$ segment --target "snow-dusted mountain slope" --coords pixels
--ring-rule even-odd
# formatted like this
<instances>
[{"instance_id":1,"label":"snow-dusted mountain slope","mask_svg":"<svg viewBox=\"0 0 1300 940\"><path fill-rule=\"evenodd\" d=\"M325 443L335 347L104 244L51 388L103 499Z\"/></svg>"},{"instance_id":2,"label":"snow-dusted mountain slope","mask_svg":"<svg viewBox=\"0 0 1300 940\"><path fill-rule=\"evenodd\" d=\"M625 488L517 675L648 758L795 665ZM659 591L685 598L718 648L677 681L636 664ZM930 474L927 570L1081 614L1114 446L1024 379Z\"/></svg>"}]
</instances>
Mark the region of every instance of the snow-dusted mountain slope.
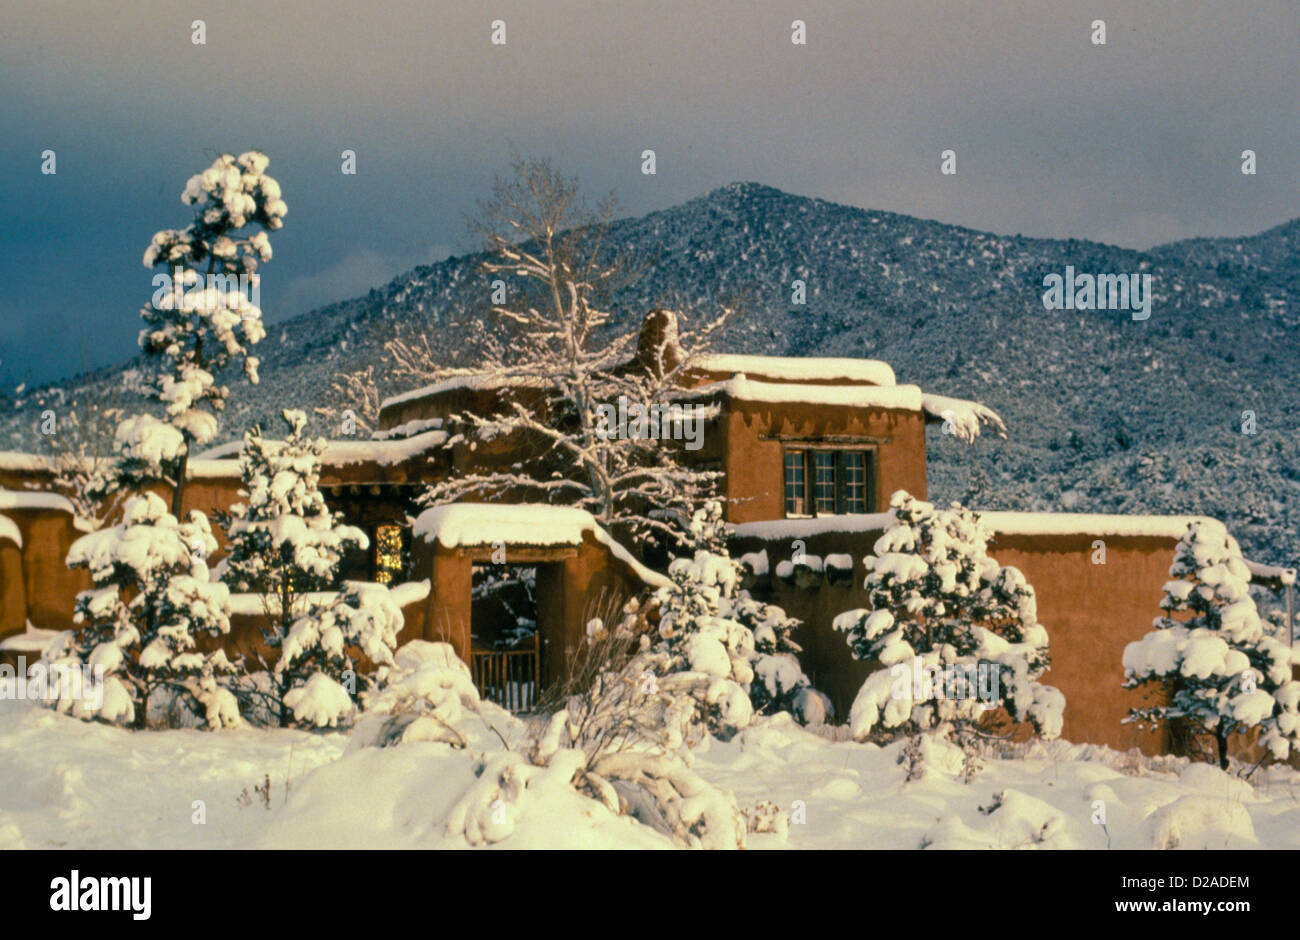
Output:
<instances>
[{"instance_id":1,"label":"snow-dusted mountain slope","mask_svg":"<svg viewBox=\"0 0 1300 940\"><path fill-rule=\"evenodd\" d=\"M642 278L613 299L613 308L632 324L652 305L684 306L736 290L749 294L749 315L732 327L722 346L731 352L870 357L891 362L901 382L985 401L1007 419L1010 441L987 440L972 449L931 432L931 489L937 497L964 498L984 508L1205 513L1228 521L1251 557L1290 564L1300 557L1300 353L1294 340L1300 317L1300 219L1251 237L1189 240L1141 252L1089 242L1005 236L787 194L769 187L742 182L667 210L615 223L612 247L639 253L649 262ZM399 323L418 327L449 353L463 346L464 324L487 301L488 280L478 269L481 256L463 256L413 270L379 289L273 326L261 347L263 384L257 391L236 383L223 438L291 403L312 411L337 371L378 362L382 342ZM1064 274L1067 264L1084 274L1151 273L1155 298L1149 320L1135 322L1126 311L1047 311L1041 302L1045 274ZM43 408L57 407L85 378L0 401L0 447L30 446ZM791 281L806 281L807 304L791 304ZM1256 434L1241 433L1244 411L1255 413ZM120 381L118 369L89 378L89 382Z\"/></svg>"}]
</instances>

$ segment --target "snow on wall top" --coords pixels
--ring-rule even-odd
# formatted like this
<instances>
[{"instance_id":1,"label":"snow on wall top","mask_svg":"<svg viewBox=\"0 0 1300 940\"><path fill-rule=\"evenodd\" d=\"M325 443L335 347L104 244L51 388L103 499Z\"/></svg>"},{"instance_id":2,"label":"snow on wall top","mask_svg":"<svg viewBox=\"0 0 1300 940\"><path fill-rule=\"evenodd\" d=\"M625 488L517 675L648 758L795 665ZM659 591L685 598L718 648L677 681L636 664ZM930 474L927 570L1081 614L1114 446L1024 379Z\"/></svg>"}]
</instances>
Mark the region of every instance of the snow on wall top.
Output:
<instances>
[{"instance_id":1,"label":"snow on wall top","mask_svg":"<svg viewBox=\"0 0 1300 940\"><path fill-rule=\"evenodd\" d=\"M780 403L800 403L818 405L879 408L918 411L922 410L922 392L916 385L890 386L826 386L768 382L752 380L743 374L738 374L731 379L693 389L681 397L693 398L717 392L724 394L735 400Z\"/></svg>"},{"instance_id":2,"label":"snow on wall top","mask_svg":"<svg viewBox=\"0 0 1300 940\"><path fill-rule=\"evenodd\" d=\"M771 520L737 524L732 527L733 534L738 537L753 537L768 541L799 538L834 532L846 533L879 532L887 528L893 518L892 513L872 513L822 516L816 518Z\"/></svg>"},{"instance_id":3,"label":"snow on wall top","mask_svg":"<svg viewBox=\"0 0 1300 940\"><path fill-rule=\"evenodd\" d=\"M980 518L993 532L1003 535L1093 535L1101 537L1142 536L1180 539L1190 523L1208 519L1202 516L1150 516L1073 513L1047 513L1000 511L979 511ZM879 532L887 528L893 518L892 513L832 515L806 519L785 519L737 524L732 531L738 537L754 537L769 541L807 537L827 533Z\"/></svg>"},{"instance_id":4,"label":"snow on wall top","mask_svg":"<svg viewBox=\"0 0 1300 940\"><path fill-rule=\"evenodd\" d=\"M891 365L881 361L849 358L814 357L816 358L723 354L706 354L697 358L693 364L707 371L749 374L779 381L847 381L864 382L879 386L894 386L897 382Z\"/></svg>"},{"instance_id":5,"label":"snow on wall top","mask_svg":"<svg viewBox=\"0 0 1300 940\"><path fill-rule=\"evenodd\" d=\"M1006 535L1074 535L1081 534L1101 536L1163 537L1176 540L1182 538L1190 524L1200 521L1213 521L1204 516L1176 515L1172 516L988 511L979 513L982 520L996 533Z\"/></svg>"},{"instance_id":6,"label":"snow on wall top","mask_svg":"<svg viewBox=\"0 0 1300 940\"><path fill-rule=\"evenodd\" d=\"M0 515L0 540L9 540L14 542L20 550L23 546L21 533L16 524L7 516Z\"/></svg>"},{"instance_id":7,"label":"snow on wall top","mask_svg":"<svg viewBox=\"0 0 1300 940\"><path fill-rule=\"evenodd\" d=\"M536 504L455 503L435 507L423 511L416 520L412 531L413 537L438 543L448 548L501 544L521 546L575 546L581 543L584 534L589 533L615 556L632 568L645 583L656 587L668 585L668 579L644 566L602 528L590 513L577 508Z\"/></svg>"},{"instance_id":8,"label":"snow on wall top","mask_svg":"<svg viewBox=\"0 0 1300 940\"><path fill-rule=\"evenodd\" d=\"M448 436L444 431L434 430L399 440L328 441L321 457L323 466L334 467L364 463L372 463L386 466L398 464L422 454L445 443ZM187 468L190 478L219 478L240 476L239 460L233 458L217 459L199 459L191 460Z\"/></svg>"}]
</instances>

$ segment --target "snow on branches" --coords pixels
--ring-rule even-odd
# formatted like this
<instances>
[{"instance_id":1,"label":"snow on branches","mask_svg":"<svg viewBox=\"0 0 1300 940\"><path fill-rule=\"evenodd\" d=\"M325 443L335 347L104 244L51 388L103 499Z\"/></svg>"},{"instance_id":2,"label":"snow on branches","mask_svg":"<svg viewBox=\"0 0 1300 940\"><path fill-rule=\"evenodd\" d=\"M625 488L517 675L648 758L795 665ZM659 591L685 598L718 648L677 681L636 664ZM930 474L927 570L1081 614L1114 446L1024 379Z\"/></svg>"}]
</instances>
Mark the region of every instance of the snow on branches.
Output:
<instances>
[{"instance_id":1,"label":"snow on branches","mask_svg":"<svg viewBox=\"0 0 1300 940\"><path fill-rule=\"evenodd\" d=\"M74 619L79 625L68 654L89 667L101 666L106 677L104 702L111 712L82 716L134 720L138 726L144 726L150 693L163 686L188 697L201 708L214 728L239 721L230 716L231 701L215 686L215 676L232 671L224 653L199 652L198 638L229 633L229 599L227 586L210 580L205 558L218 547L205 517L195 510L186 522L179 522L156 494L146 493L126 500L121 524L81 537L71 547L67 561L71 568L87 569L96 587L79 595Z\"/></svg>"},{"instance_id":2,"label":"snow on branches","mask_svg":"<svg viewBox=\"0 0 1300 940\"><path fill-rule=\"evenodd\" d=\"M520 492L525 500L579 507L591 513L608 532L636 546L682 540L691 512L714 492L719 475L685 459L683 405L674 399L682 391L684 372L732 312L724 306L720 317L690 334L681 334L675 312L652 311L653 331L617 331L603 301L631 272L627 259L605 257L609 208L592 213L582 206L576 182L559 174L545 161L518 160L511 178L497 181L493 198L484 207L483 233L490 256L482 268L495 285L492 310L498 329L482 332L477 366L428 370L430 381L457 379L493 392L497 404L486 412L456 415L463 441L473 446L508 438L513 451L531 455L526 462L480 467L432 487L426 495L427 504L487 499L504 490ZM668 413L655 433L610 433L610 411L640 415ZM703 407L689 414L692 435L705 434Z\"/></svg>"},{"instance_id":3,"label":"snow on branches","mask_svg":"<svg viewBox=\"0 0 1300 940\"><path fill-rule=\"evenodd\" d=\"M306 414L299 410L287 409L281 413L289 432L283 441L269 440L257 428L246 433L240 456L243 501L232 506L225 516L231 551L218 567L218 576L235 591L261 595L268 623L264 636L270 650L283 650L297 620L334 616L325 610L334 604L311 595L334 587L338 564L348 550L368 547L368 539L360 529L339 523L337 515L328 507L318 485L325 441L305 437ZM301 711L310 724L334 724L320 718L350 711L351 699L317 680L303 663L312 658L299 648L290 662L272 672L272 704L284 725L291 711ZM311 682L310 691L294 691L295 685ZM336 662L337 656L321 653L324 662ZM298 709L287 698L292 693Z\"/></svg>"},{"instance_id":4,"label":"snow on branches","mask_svg":"<svg viewBox=\"0 0 1300 940\"><path fill-rule=\"evenodd\" d=\"M1016 567L1001 567L987 553L988 532L976 515L955 504L943 511L900 490L891 498L892 521L864 561L871 609L846 611L834 620L834 628L845 633L855 659L878 662L879 668L867 677L851 708L853 737L862 740L880 730L895 736L932 730L963 735L973 730L986 708L1002 706L1015 721L1028 720L1044 738L1060 734L1064 701L1058 690L1035 682L1048 666L1048 634L1038 621L1034 590Z\"/></svg>"},{"instance_id":5,"label":"snow on branches","mask_svg":"<svg viewBox=\"0 0 1300 940\"><path fill-rule=\"evenodd\" d=\"M1228 767L1227 738L1232 734L1260 728L1259 743L1277 760L1289 756L1300 727L1300 683L1292 679L1292 648L1267 633L1249 589L1250 573L1237 542L1220 522L1205 520L1192 523L1176 548L1161 606L1166 612L1187 614L1185 621L1162 615L1154 621L1155 630L1126 647L1123 658L1127 689L1153 682L1165 688L1169 704L1132 709L1129 720L1149 723L1185 721L1195 732L1214 736L1221 768Z\"/></svg>"},{"instance_id":6,"label":"snow on branches","mask_svg":"<svg viewBox=\"0 0 1300 940\"><path fill-rule=\"evenodd\" d=\"M780 608L757 601L740 586L741 564L722 551L699 550L690 558L675 558L670 564L668 573L671 583L655 592L660 615L656 651L662 655L653 663L656 674L687 673L709 678L701 705L711 731L727 736L748 725L755 711L791 711L804 721L819 722L826 712L821 699L812 689L795 656L800 649L790 636L798 623ZM718 545L712 530L720 525L720 505L713 500L694 515L690 526L697 537Z\"/></svg>"},{"instance_id":7,"label":"snow on branches","mask_svg":"<svg viewBox=\"0 0 1300 940\"><path fill-rule=\"evenodd\" d=\"M357 674L361 657L376 665L395 665L393 656L404 621L403 613L386 585L361 582L347 582L344 590L329 604L313 604L295 620L283 640L273 674L285 689L284 705L300 723L318 727L333 726L346 722L354 713L364 691L357 684L368 681Z\"/></svg>"},{"instance_id":8,"label":"snow on branches","mask_svg":"<svg viewBox=\"0 0 1300 940\"><path fill-rule=\"evenodd\" d=\"M221 154L207 170L190 178L181 200L194 209L194 220L187 228L156 232L143 258L145 267L165 269L154 278L155 293L140 314L145 323L138 340L143 352L157 361L157 372L147 386L148 395L162 404L166 422L183 435L183 449L167 463L175 486L173 510L177 512L184 483L183 465L192 445L209 443L218 431L217 414L225 408L229 389L215 378L233 361L241 360L245 376L256 385L258 361L248 350L265 336L258 304L259 265L273 256L267 233L281 228L287 210L277 182L265 173L269 158L251 150L238 156Z\"/></svg>"}]
</instances>

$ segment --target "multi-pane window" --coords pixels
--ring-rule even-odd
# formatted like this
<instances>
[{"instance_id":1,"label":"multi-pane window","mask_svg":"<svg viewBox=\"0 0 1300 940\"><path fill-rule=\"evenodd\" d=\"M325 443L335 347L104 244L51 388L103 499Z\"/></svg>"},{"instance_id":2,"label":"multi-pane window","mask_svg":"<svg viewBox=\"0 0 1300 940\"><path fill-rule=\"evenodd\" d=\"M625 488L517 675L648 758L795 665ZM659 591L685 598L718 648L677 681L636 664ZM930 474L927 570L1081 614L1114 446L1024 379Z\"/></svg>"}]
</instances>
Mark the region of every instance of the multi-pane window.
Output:
<instances>
[{"instance_id":1,"label":"multi-pane window","mask_svg":"<svg viewBox=\"0 0 1300 940\"><path fill-rule=\"evenodd\" d=\"M784 452L784 500L786 516L801 516L867 512L874 508L874 487L871 477L873 452L862 450L817 449L789 449Z\"/></svg>"},{"instance_id":2,"label":"multi-pane window","mask_svg":"<svg viewBox=\"0 0 1300 940\"><path fill-rule=\"evenodd\" d=\"M785 452L784 471L785 507L787 516L798 516L807 514L805 464L806 452L801 450L788 450Z\"/></svg>"}]
</instances>

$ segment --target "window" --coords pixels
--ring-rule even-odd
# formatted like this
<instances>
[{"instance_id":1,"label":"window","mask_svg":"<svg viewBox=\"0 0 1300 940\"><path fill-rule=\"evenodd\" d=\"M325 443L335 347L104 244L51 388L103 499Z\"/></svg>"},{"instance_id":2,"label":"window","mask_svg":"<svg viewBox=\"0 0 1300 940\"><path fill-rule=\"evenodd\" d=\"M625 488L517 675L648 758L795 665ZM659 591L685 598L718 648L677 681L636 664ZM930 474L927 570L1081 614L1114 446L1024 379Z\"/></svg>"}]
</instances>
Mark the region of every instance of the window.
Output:
<instances>
[{"instance_id":1,"label":"window","mask_svg":"<svg viewBox=\"0 0 1300 940\"><path fill-rule=\"evenodd\" d=\"M382 525L377 527L374 542L374 581L384 584L391 584L400 577L403 569L403 536L402 527L395 525Z\"/></svg>"},{"instance_id":2,"label":"window","mask_svg":"<svg viewBox=\"0 0 1300 940\"><path fill-rule=\"evenodd\" d=\"M874 508L874 452L868 449L840 450L820 448L786 450L784 454L784 499L786 515L790 517L869 512Z\"/></svg>"},{"instance_id":3,"label":"window","mask_svg":"<svg viewBox=\"0 0 1300 940\"><path fill-rule=\"evenodd\" d=\"M798 516L806 514L805 472L805 462L806 452L801 450L790 450L785 453L784 475L785 507L787 516Z\"/></svg>"}]
</instances>

